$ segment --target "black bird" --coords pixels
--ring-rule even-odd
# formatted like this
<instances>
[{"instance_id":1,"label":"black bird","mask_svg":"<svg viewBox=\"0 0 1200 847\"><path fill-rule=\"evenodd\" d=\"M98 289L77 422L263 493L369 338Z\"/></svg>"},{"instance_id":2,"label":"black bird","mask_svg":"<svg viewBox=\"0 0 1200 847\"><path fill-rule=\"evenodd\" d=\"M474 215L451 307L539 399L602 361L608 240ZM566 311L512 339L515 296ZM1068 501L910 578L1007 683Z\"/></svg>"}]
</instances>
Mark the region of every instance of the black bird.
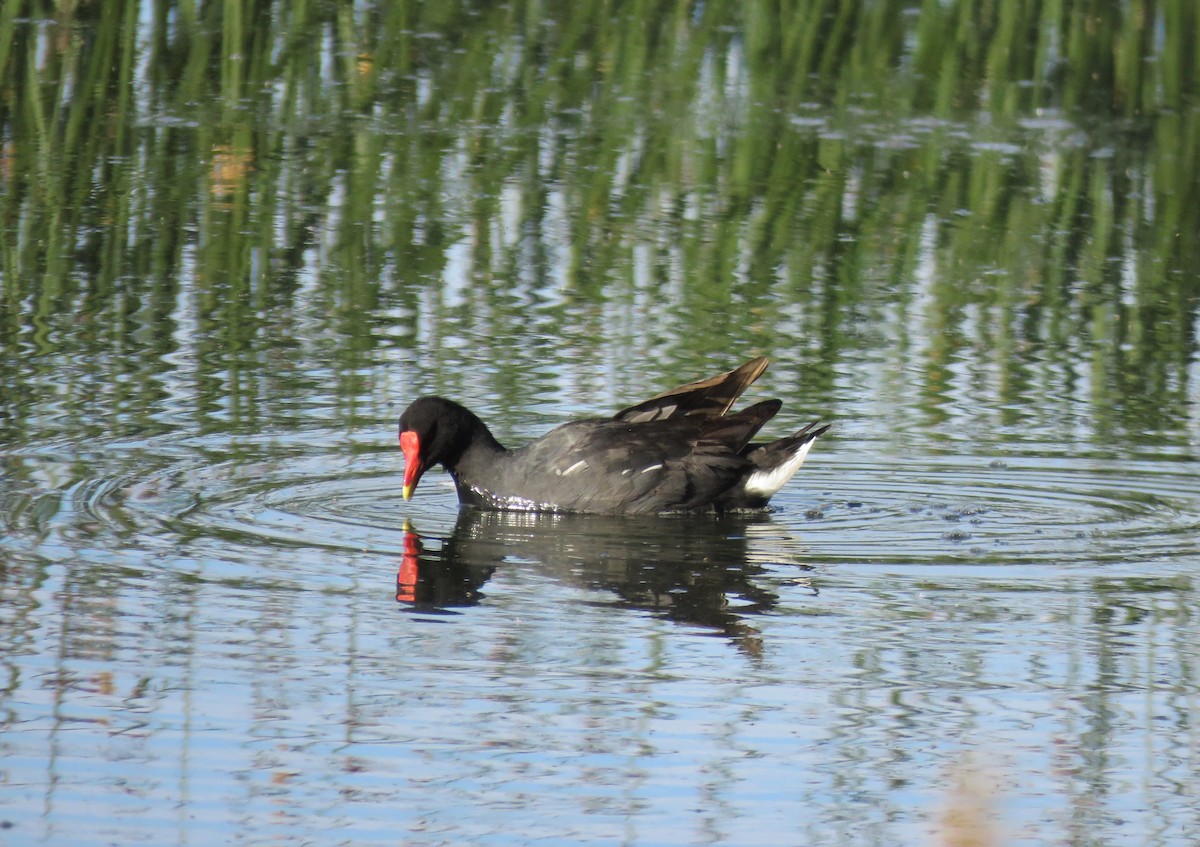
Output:
<instances>
[{"instance_id":1,"label":"black bird","mask_svg":"<svg viewBox=\"0 0 1200 847\"><path fill-rule=\"evenodd\" d=\"M416 399L399 418L399 441L405 460L402 497L409 500L425 470L440 463L452 474L461 503L488 509L617 514L761 509L803 463L814 439L829 429L814 422L787 437L757 446L749 441L781 409L781 400L766 400L729 415L732 404L767 368L768 360L760 356L729 372L678 387L620 411L610 418L592 418L566 423L515 451L504 448L476 415L458 403L432 395Z\"/></svg>"}]
</instances>

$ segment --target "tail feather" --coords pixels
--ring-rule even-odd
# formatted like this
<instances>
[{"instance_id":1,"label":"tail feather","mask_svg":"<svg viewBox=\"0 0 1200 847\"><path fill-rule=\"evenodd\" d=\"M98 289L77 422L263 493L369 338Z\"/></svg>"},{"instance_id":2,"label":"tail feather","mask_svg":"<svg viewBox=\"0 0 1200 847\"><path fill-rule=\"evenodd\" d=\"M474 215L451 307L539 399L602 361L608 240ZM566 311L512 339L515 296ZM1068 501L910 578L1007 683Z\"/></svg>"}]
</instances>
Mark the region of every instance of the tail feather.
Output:
<instances>
[{"instance_id":1,"label":"tail feather","mask_svg":"<svg viewBox=\"0 0 1200 847\"><path fill-rule=\"evenodd\" d=\"M781 408L782 402L776 399L759 402L728 416L714 418L704 423L704 431L698 442L720 445L724 449L741 455L747 448L750 441L758 432Z\"/></svg>"},{"instance_id":2,"label":"tail feather","mask_svg":"<svg viewBox=\"0 0 1200 847\"><path fill-rule=\"evenodd\" d=\"M828 424L819 426L820 421L814 421L791 435L766 444L749 446L743 455L754 464L754 469L747 476L742 485L727 495L721 505L724 509L760 508L791 479L803 463L815 439L831 428Z\"/></svg>"},{"instance_id":3,"label":"tail feather","mask_svg":"<svg viewBox=\"0 0 1200 847\"><path fill-rule=\"evenodd\" d=\"M768 470L784 462L799 448L811 442L827 431L832 426L828 424L818 427L820 420L808 424L791 435L766 444L751 445L746 455L760 470Z\"/></svg>"}]
</instances>

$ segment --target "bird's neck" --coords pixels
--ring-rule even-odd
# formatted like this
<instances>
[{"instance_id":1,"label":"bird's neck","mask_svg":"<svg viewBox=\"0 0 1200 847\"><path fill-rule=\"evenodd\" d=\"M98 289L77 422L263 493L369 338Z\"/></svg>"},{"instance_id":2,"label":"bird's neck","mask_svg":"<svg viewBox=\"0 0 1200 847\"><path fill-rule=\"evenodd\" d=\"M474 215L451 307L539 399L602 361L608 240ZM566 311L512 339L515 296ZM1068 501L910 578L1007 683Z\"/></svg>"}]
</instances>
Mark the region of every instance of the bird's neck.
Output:
<instances>
[{"instance_id":1,"label":"bird's neck","mask_svg":"<svg viewBox=\"0 0 1200 847\"><path fill-rule=\"evenodd\" d=\"M447 463L447 468L453 476L461 494L464 485L470 486L488 482L488 477L495 473L498 464L509 452L492 434L485 424L476 416L472 414L470 435L461 453L453 463Z\"/></svg>"}]
</instances>

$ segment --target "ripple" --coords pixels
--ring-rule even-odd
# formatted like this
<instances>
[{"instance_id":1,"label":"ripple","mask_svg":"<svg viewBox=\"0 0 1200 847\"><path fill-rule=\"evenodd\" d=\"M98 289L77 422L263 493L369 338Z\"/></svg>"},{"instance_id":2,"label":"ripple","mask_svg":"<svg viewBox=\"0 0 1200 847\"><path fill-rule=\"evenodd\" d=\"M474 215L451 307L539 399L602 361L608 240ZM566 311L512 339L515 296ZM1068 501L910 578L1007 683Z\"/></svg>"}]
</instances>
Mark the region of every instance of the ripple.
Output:
<instances>
[{"instance_id":1,"label":"ripple","mask_svg":"<svg viewBox=\"0 0 1200 847\"><path fill-rule=\"evenodd\" d=\"M1135 562L1194 555L1200 550L1200 488L1194 463L1051 458L1011 464L983 459L934 457L899 468L882 457L877 460L826 463L822 471L807 473L808 491L822 491L815 504L803 488L784 501L774 523L803 527L805 548L833 561L843 560L924 563L944 561L1023 564ZM430 476L419 501L405 504L398 496L398 463L391 450L352 458L337 453L250 463L231 462L205 469L204 476L220 478L220 486L207 485L197 504L177 519L197 531L280 544L403 554L402 523L407 516L435 534L449 531L457 512L452 486L446 475Z\"/></svg>"},{"instance_id":2,"label":"ripple","mask_svg":"<svg viewBox=\"0 0 1200 847\"><path fill-rule=\"evenodd\" d=\"M822 492L806 510L816 528L807 539L823 553L838 558L899 563L975 559L982 563L1129 562L1196 555L1200 547L1200 486L1195 462L1098 461L1090 458L1022 459L1020 463L964 458L933 458L899 467L887 459L843 462L835 458L808 473L809 489Z\"/></svg>"},{"instance_id":3,"label":"ripple","mask_svg":"<svg viewBox=\"0 0 1200 847\"><path fill-rule=\"evenodd\" d=\"M406 503L399 498L400 461L397 452L377 432L318 431L252 436L169 436L72 448L55 443L5 454L10 503L19 505L3 515L12 543L49 546L58 538L68 551L87 541L97 547L160 549L165 543L181 550L203 539L208 558L261 560L263 546L395 557L404 553L404 520L411 519L432 536L449 535L458 511L449 476L430 474L417 501ZM984 457L922 457L899 463L893 456L845 452L824 454L778 500L779 510L758 533L766 538L770 524L786 531L766 552L780 561L919 564L1130 564L1197 556L1200 551L1200 478L1195 461L1048 456L1001 460Z\"/></svg>"},{"instance_id":4,"label":"ripple","mask_svg":"<svg viewBox=\"0 0 1200 847\"><path fill-rule=\"evenodd\" d=\"M301 481L262 479L247 487L233 487L177 521L177 527L182 525L250 543L259 541L296 546L403 554L402 518L396 507L399 501L393 474L375 472L364 476L333 476Z\"/></svg>"},{"instance_id":5,"label":"ripple","mask_svg":"<svg viewBox=\"0 0 1200 847\"><path fill-rule=\"evenodd\" d=\"M272 548L286 548L288 565L295 573L327 571L329 550L391 557L403 551L403 517L397 509L396 456L378 447L373 432L360 439L332 430L281 435L239 436L170 436L79 445L47 442L4 453L4 547L14 553L53 561L83 556L99 561L121 561L122 566L207 572L258 578L282 560L269 554ZM295 556L301 548L317 551L315 556Z\"/></svg>"}]
</instances>

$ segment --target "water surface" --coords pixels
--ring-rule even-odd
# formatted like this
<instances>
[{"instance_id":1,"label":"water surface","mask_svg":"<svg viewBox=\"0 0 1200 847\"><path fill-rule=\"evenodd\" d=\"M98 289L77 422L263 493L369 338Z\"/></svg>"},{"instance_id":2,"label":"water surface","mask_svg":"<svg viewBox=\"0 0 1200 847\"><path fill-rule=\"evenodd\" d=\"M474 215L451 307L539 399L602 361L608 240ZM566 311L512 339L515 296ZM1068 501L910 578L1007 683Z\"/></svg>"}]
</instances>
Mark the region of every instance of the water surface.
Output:
<instances>
[{"instance_id":1,"label":"water surface","mask_svg":"<svg viewBox=\"0 0 1200 847\"><path fill-rule=\"evenodd\" d=\"M777 12L721 1L683 9L573 4L571 14L522 4L193 4L118 2L0 14L0 619L0 843L871 845L965 843L959 827L995 844L1189 845L1197 839L1197 570L1200 565L1200 289L1197 76L1180 41L1195 13L1186 2L1122 3L1100 13L1075 4L865 3ZM747 398L786 401L768 434L783 434L819 416L834 424L769 514L628 519L459 512L448 476L431 472L413 502L401 501L394 420L410 398L435 391L467 402L513 445L573 417L611 410L761 353L773 364Z\"/></svg>"}]
</instances>

